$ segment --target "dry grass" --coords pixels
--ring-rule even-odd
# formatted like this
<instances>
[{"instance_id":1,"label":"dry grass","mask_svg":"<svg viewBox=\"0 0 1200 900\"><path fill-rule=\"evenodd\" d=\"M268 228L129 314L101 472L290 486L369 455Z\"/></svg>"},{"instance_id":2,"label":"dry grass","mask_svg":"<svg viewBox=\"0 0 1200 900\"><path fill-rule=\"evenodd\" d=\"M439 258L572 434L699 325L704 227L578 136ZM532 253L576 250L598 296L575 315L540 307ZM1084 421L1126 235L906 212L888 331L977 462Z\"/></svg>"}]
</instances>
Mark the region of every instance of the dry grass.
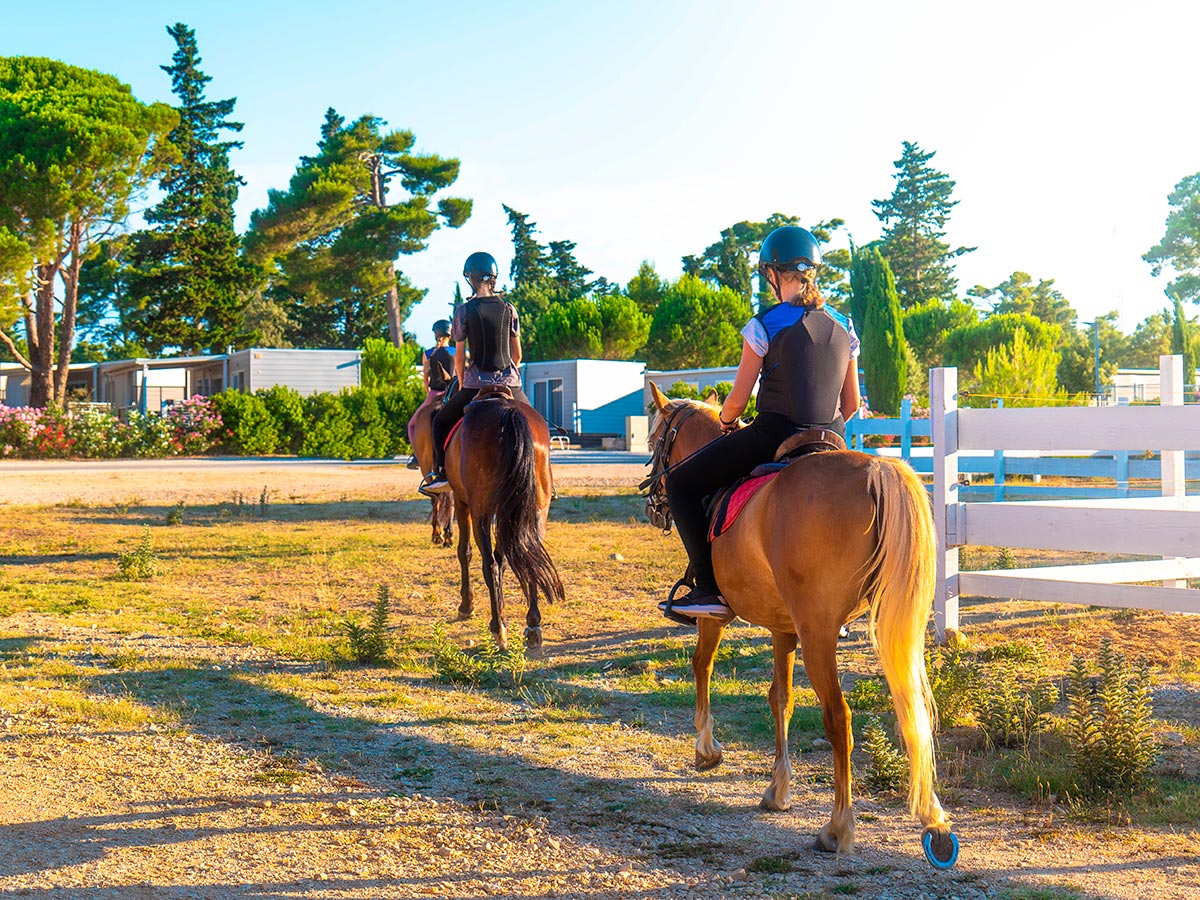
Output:
<instances>
[{"instance_id":1,"label":"dry grass","mask_svg":"<svg viewBox=\"0 0 1200 900\"><path fill-rule=\"evenodd\" d=\"M715 777L689 775L692 727L691 632L665 624L653 606L684 565L678 539L650 529L630 488L641 471L558 473L561 498L553 507L547 544L568 589L565 603L543 609L547 650L517 683L485 690L440 683L433 672L434 625L469 653L486 641L486 593L475 565L476 619L451 622L459 598L455 553L428 546L427 504L397 486L382 494L379 474L364 466L361 486L295 481L272 491L267 507L232 504L230 484L190 486L182 524L169 525L170 492L122 481L121 500L98 502L85 486L73 485L81 500L51 507L9 507L0 551L0 722L7 713L24 741L43 741L64 727L166 734L170 743L195 734L228 748L223 764L246 790L330 791L340 776L385 794L444 797L475 815L519 816L565 843L567 834L594 833L603 853L648 871L645 891L690 879L689 866L735 872L772 897L803 888L817 864L802 855L793 875L754 860L794 858L798 839L819 825L828 808L829 756L812 745L822 734L820 713L799 669L797 707L791 728L798 801L808 806L790 826L752 811L766 776L773 729L765 698L771 670L770 636L758 629L735 624L721 649L712 690L719 734L730 755ZM1050 669L1064 671L1073 652L1092 653L1105 636L1130 657L1147 656L1163 686L1185 688L1196 681L1200 618L988 601L964 605L963 628L976 651L1012 642L1042 645ZM983 834L1042 833L1046 822L1027 820L1028 801L981 776L993 764L966 740L950 734L943 746L943 791L963 829L974 830L978 855ZM879 843L879 829L914 836L897 797L865 795L863 864L852 881L870 894L873 879L927 877L920 860L887 876L900 848ZM348 614L367 615L381 582L392 590L393 666L345 666L342 623ZM1186 737L1169 758L1182 796L1199 792L1200 713L1184 701L1158 712ZM118 579L116 555L134 546L149 526L161 572L143 583ZM879 673L860 626L840 650L845 683ZM1059 810L1075 824L1062 829L1065 853L1093 852L1095 811ZM1018 868L997 840L980 872ZM996 893L979 874L954 890L964 898ZM519 632L525 606L509 583L508 623ZM838 893L847 878L832 870L812 890ZM1126 805L1110 813L1153 824L1150 810ZM966 561L989 565L997 548L972 548ZM1169 837L1163 855L1177 855L1195 839ZM1016 550L1017 566L1050 560ZM1195 813L1183 804L1168 819Z\"/></svg>"}]
</instances>

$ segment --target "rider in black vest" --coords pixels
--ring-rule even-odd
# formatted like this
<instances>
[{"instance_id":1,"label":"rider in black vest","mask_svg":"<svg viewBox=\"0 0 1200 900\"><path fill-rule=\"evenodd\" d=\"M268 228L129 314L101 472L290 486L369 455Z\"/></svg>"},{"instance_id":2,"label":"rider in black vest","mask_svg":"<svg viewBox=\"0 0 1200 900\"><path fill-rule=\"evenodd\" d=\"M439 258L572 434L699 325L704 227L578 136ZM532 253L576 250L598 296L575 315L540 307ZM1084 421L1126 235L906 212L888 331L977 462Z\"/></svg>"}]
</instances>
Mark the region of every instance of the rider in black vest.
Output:
<instances>
[{"instance_id":1,"label":"rider in black vest","mask_svg":"<svg viewBox=\"0 0 1200 900\"><path fill-rule=\"evenodd\" d=\"M518 315L515 308L494 291L498 270L496 261L489 253L477 252L467 258L463 273L472 291L471 299L456 309L451 327L451 338L455 343L454 363L460 389L451 394L433 421L435 469L427 475L419 489L427 495L449 490L444 471L445 442L453 427L462 417L465 407L484 386L501 385L509 387L515 399L529 403L521 388L520 370L521 352Z\"/></svg>"},{"instance_id":2,"label":"rider in black vest","mask_svg":"<svg viewBox=\"0 0 1200 900\"><path fill-rule=\"evenodd\" d=\"M422 377L427 393L425 398L411 416L407 426L409 445L413 445L415 423L423 410L432 403L439 401L453 380L455 368L454 363L455 348L450 345L450 336L451 324L450 320L440 319L433 324L436 345L426 350L422 356ZM415 451L408 462L408 468L417 469L419 465Z\"/></svg>"},{"instance_id":3,"label":"rider in black vest","mask_svg":"<svg viewBox=\"0 0 1200 900\"><path fill-rule=\"evenodd\" d=\"M686 595L660 606L671 620L687 623L699 616L724 618L732 614L720 596L713 569L705 498L769 460L787 437L814 426L845 433L845 422L860 406L857 375L858 341L849 319L826 307L815 281L821 258L819 246L812 234L798 226L785 226L769 234L760 248L759 278L769 284L778 302L752 318L743 330L743 351L734 384L719 413L723 436L668 472L665 487L671 512L693 568L695 587ZM761 374L755 419L748 427L740 428L739 419Z\"/></svg>"}]
</instances>

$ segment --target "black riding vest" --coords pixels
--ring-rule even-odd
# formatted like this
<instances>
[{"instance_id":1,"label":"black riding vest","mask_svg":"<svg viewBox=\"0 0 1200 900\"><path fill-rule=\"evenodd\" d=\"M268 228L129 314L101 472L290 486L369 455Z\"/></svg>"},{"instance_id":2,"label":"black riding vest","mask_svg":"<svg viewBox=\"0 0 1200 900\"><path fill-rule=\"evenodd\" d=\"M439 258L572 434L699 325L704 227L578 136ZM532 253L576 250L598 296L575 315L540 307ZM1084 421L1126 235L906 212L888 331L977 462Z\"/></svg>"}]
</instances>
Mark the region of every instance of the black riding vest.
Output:
<instances>
[{"instance_id":1,"label":"black riding vest","mask_svg":"<svg viewBox=\"0 0 1200 900\"><path fill-rule=\"evenodd\" d=\"M487 296L471 299L465 304L464 313L471 363L481 371L486 372L502 371L513 366L511 343L513 312L511 305L500 297Z\"/></svg>"},{"instance_id":2,"label":"black riding vest","mask_svg":"<svg viewBox=\"0 0 1200 900\"><path fill-rule=\"evenodd\" d=\"M455 374L454 353L453 349L448 347L437 347L429 349L426 354L429 364L429 390L445 391Z\"/></svg>"},{"instance_id":3,"label":"black riding vest","mask_svg":"<svg viewBox=\"0 0 1200 900\"><path fill-rule=\"evenodd\" d=\"M807 311L796 323L781 330L771 339L764 359L757 401L758 411L781 414L797 425L809 427L832 424L839 415L840 397L851 355L849 332L823 308L814 308Z\"/></svg>"}]
</instances>

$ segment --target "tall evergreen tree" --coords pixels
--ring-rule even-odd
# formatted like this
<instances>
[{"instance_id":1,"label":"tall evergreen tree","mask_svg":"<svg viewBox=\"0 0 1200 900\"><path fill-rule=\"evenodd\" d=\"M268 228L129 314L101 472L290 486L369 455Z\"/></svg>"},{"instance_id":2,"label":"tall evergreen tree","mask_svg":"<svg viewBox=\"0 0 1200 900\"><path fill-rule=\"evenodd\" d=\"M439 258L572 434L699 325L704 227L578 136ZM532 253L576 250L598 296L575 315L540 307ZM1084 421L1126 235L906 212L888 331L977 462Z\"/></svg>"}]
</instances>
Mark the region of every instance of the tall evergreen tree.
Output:
<instances>
[{"instance_id":1,"label":"tall evergreen tree","mask_svg":"<svg viewBox=\"0 0 1200 900\"><path fill-rule=\"evenodd\" d=\"M367 114L349 123L332 108L327 111L314 157L302 157L287 191L270 190L268 208L254 212L246 242L246 254L269 271L273 294L290 306L289 317L300 325L294 342L311 347L313 341L334 340L340 346L361 346L362 337L387 334L396 347L404 343L402 324L410 308L424 292L412 287L394 265L398 255L420 252L438 227L459 227L471 216L471 200L449 197L434 201L432 195L454 183L459 174L459 160L411 152L416 137L405 130L384 131L384 120ZM396 176L409 197L388 203L389 181Z\"/></svg>"},{"instance_id":2,"label":"tall evergreen tree","mask_svg":"<svg viewBox=\"0 0 1200 900\"><path fill-rule=\"evenodd\" d=\"M587 295L592 287L586 278L594 272L578 262L574 255L576 243L568 240L548 242L548 260L551 271L551 278L555 286L554 302L567 302Z\"/></svg>"},{"instance_id":3,"label":"tall evergreen tree","mask_svg":"<svg viewBox=\"0 0 1200 900\"><path fill-rule=\"evenodd\" d=\"M554 286L552 282L549 260L546 249L536 238L537 226L528 216L507 205L503 205L511 229L513 248L513 254L510 269L511 286L505 298L515 306L521 319L522 339L523 346L533 346L536 340L538 325L550 305Z\"/></svg>"},{"instance_id":4,"label":"tall evergreen tree","mask_svg":"<svg viewBox=\"0 0 1200 900\"><path fill-rule=\"evenodd\" d=\"M856 289L865 293L860 300L856 295L855 302L865 309L863 324L861 362L865 377L867 394L873 409L891 416L898 415L907 382L907 351L904 338L901 312L893 275L887 262L875 246L856 253L852 270Z\"/></svg>"},{"instance_id":5,"label":"tall evergreen tree","mask_svg":"<svg viewBox=\"0 0 1200 900\"><path fill-rule=\"evenodd\" d=\"M644 260L641 264L637 273L626 285L625 293L631 299L643 313L652 316L655 309L665 294L668 285L657 273L653 264L648 260Z\"/></svg>"},{"instance_id":6,"label":"tall evergreen tree","mask_svg":"<svg viewBox=\"0 0 1200 900\"><path fill-rule=\"evenodd\" d=\"M1189 386L1194 384L1196 379L1197 349L1197 337L1193 324L1187 319L1180 296L1176 294L1173 299L1173 314L1171 348L1171 354L1182 355L1184 384Z\"/></svg>"},{"instance_id":7,"label":"tall evergreen tree","mask_svg":"<svg viewBox=\"0 0 1200 900\"><path fill-rule=\"evenodd\" d=\"M158 180L163 199L144 216L151 228L132 235L128 243L126 283L133 306L130 324L139 341L153 353L174 346L185 352L225 349L226 345L244 342L249 336L244 326L244 306L256 286L254 270L239 257L239 237L234 226L234 206L242 180L230 167L229 154L243 143L221 139L223 132L239 132L244 125L230 119L237 99L207 100L205 87L212 79L199 68L201 61L193 29L181 22L166 28L176 46L171 65L160 67L171 76L172 92L178 101L179 124L167 138L179 150L179 157Z\"/></svg>"},{"instance_id":8,"label":"tall evergreen tree","mask_svg":"<svg viewBox=\"0 0 1200 900\"><path fill-rule=\"evenodd\" d=\"M1169 296L1179 295L1182 300L1200 303L1200 172L1180 180L1168 198L1172 210L1166 221L1166 229L1163 239L1142 257L1153 266L1152 275L1159 276L1166 265L1175 271L1176 278L1168 284L1166 291Z\"/></svg>"},{"instance_id":9,"label":"tall evergreen tree","mask_svg":"<svg viewBox=\"0 0 1200 900\"><path fill-rule=\"evenodd\" d=\"M871 201L876 214L884 226L882 251L893 271L902 306L905 310L931 299L951 301L957 289L952 260L976 248L960 247L953 250L942 240L949 214L958 201L951 199L955 183L947 174L932 168L929 164L936 152L924 152L916 143L904 141L901 158L894 163L896 169L894 193L889 199Z\"/></svg>"}]
</instances>

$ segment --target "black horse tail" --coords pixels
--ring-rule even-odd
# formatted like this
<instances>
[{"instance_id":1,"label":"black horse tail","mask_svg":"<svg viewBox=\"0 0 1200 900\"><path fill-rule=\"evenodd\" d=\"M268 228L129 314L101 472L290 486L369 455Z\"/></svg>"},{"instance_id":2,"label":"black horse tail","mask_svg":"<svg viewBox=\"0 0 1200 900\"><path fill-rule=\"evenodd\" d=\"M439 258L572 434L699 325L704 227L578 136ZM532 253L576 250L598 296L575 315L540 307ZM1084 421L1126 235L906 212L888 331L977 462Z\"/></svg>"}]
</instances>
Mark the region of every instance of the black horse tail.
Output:
<instances>
[{"instance_id":1,"label":"black horse tail","mask_svg":"<svg viewBox=\"0 0 1200 900\"><path fill-rule=\"evenodd\" d=\"M536 443L528 422L520 410L508 405L500 413L500 471L505 473L496 495L496 517L495 521L497 549L508 563L528 597L537 591L549 601L563 600L564 591L558 572L543 545L539 517L537 489Z\"/></svg>"}]
</instances>

